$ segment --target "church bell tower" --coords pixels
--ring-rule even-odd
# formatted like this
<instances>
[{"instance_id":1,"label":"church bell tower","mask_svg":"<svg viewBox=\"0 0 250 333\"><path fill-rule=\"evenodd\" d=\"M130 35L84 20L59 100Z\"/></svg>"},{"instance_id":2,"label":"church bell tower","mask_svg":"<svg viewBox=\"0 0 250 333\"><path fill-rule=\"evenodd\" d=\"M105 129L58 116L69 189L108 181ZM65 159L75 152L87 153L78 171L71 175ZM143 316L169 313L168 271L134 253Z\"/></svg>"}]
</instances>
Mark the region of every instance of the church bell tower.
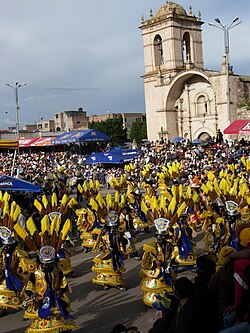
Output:
<instances>
[{"instance_id":1,"label":"church bell tower","mask_svg":"<svg viewBox=\"0 0 250 333\"><path fill-rule=\"evenodd\" d=\"M183 7L173 2L166 2L154 16L151 9L148 20L142 17L140 28L142 32L144 53L144 59L145 71L143 77L144 82L146 113L147 121L148 139L153 140L165 138L172 138L179 135L178 115L174 105L171 105L171 109L167 109L166 100L169 93L171 82L179 73L194 69L200 71L204 70L202 46L202 32L201 27L203 23L199 14L198 16L193 15L191 6L188 15Z\"/></svg>"}]
</instances>

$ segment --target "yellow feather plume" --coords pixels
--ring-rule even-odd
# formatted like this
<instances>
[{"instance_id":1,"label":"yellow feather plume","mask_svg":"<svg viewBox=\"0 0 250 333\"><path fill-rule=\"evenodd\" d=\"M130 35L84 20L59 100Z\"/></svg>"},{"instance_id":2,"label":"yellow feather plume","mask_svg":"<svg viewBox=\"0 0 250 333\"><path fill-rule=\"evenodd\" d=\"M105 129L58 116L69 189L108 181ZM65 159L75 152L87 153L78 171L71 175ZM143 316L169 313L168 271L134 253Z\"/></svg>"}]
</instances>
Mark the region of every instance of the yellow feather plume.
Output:
<instances>
[{"instance_id":1,"label":"yellow feather plume","mask_svg":"<svg viewBox=\"0 0 250 333\"><path fill-rule=\"evenodd\" d=\"M101 194L99 193L98 193L95 199L96 199L97 202L102 209L105 205L105 202Z\"/></svg>"},{"instance_id":2,"label":"yellow feather plume","mask_svg":"<svg viewBox=\"0 0 250 333\"><path fill-rule=\"evenodd\" d=\"M66 206L69 200L68 196L65 194L64 193L61 203L62 205Z\"/></svg>"},{"instance_id":3,"label":"yellow feather plume","mask_svg":"<svg viewBox=\"0 0 250 333\"><path fill-rule=\"evenodd\" d=\"M82 186L80 185L82 184L78 184L77 188L80 193L82 194L83 190Z\"/></svg>"},{"instance_id":4,"label":"yellow feather plume","mask_svg":"<svg viewBox=\"0 0 250 333\"><path fill-rule=\"evenodd\" d=\"M3 215L9 215L9 202L7 201L4 202Z\"/></svg>"},{"instance_id":5,"label":"yellow feather plume","mask_svg":"<svg viewBox=\"0 0 250 333\"><path fill-rule=\"evenodd\" d=\"M240 187L239 196L240 194L243 198L245 194L248 188L248 187L246 183L243 183Z\"/></svg>"},{"instance_id":6,"label":"yellow feather plume","mask_svg":"<svg viewBox=\"0 0 250 333\"><path fill-rule=\"evenodd\" d=\"M21 210L20 206L17 205L13 215L13 222L16 222L21 212Z\"/></svg>"},{"instance_id":7,"label":"yellow feather plume","mask_svg":"<svg viewBox=\"0 0 250 333\"><path fill-rule=\"evenodd\" d=\"M75 204L76 206L77 202L75 198L71 198L68 203L68 205L71 209Z\"/></svg>"},{"instance_id":8,"label":"yellow feather plume","mask_svg":"<svg viewBox=\"0 0 250 333\"><path fill-rule=\"evenodd\" d=\"M48 215L46 215L42 218L41 223L41 230L43 234L46 230L47 231L49 232L50 226L49 218Z\"/></svg>"},{"instance_id":9,"label":"yellow feather plume","mask_svg":"<svg viewBox=\"0 0 250 333\"><path fill-rule=\"evenodd\" d=\"M208 190L212 192L213 191L213 187L210 181L207 181L206 185L208 189Z\"/></svg>"},{"instance_id":10,"label":"yellow feather plume","mask_svg":"<svg viewBox=\"0 0 250 333\"><path fill-rule=\"evenodd\" d=\"M158 204L157 199L154 195L151 199L151 208L153 212L158 211Z\"/></svg>"},{"instance_id":11,"label":"yellow feather plume","mask_svg":"<svg viewBox=\"0 0 250 333\"><path fill-rule=\"evenodd\" d=\"M169 190L165 190L163 193L163 194L166 198L168 201L169 203L171 201L172 197L172 195L167 191Z\"/></svg>"},{"instance_id":12,"label":"yellow feather plume","mask_svg":"<svg viewBox=\"0 0 250 333\"><path fill-rule=\"evenodd\" d=\"M188 186L186 192L186 197L187 199L191 199L192 193L192 191L190 186Z\"/></svg>"},{"instance_id":13,"label":"yellow feather plume","mask_svg":"<svg viewBox=\"0 0 250 333\"><path fill-rule=\"evenodd\" d=\"M115 192L114 201L117 203L119 203L120 197L120 195L118 191Z\"/></svg>"},{"instance_id":14,"label":"yellow feather plume","mask_svg":"<svg viewBox=\"0 0 250 333\"><path fill-rule=\"evenodd\" d=\"M192 196L192 199L194 203L198 203L199 201L199 197L196 191L195 191Z\"/></svg>"},{"instance_id":15,"label":"yellow feather plume","mask_svg":"<svg viewBox=\"0 0 250 333\"><path fill-rule=\"evenodd\" d=\"M68 233L71 229L71 223L69 219L68 218L65 222L61 232L61 237L63 241L66 237Z\"/></svg>"},{"instance_id":16,"label":"yellow feather plume","mask_svg":"<svg viewBox=\"0 0 250 333\"><path fill-rule=\"evenodd\" d=\"M9 201L10 197L10 194L7 192L5 192L3 196L3 201Z\"/></svg>"},{"instance_id":17,"label":"yellow feather plume","mask_svg":"<svg viewBox=\"0 0 250 333\"><path fill-rule=\"evenodd\" d=\"M176 196L177 192L177 187L174 185L172 185L171 190L172 195L175 196Z\"/></svg>"},{"instance_id":18,"label":"yellow feather plume","mask_svg":"<svg viewBox=\"0 0 250 333\"><path fill-rule=\"evenodd\" d=\"M98 192L99 190L100 184L98 180L96 180L95 183L95 188Z\"/></svg>"},{"instance_id":19,"label":"yellow feather plume","mask_svg":"<svg viewBox=\"0 0 250 333\"><path fill-rule=\"evenodd\" d=\"M17 206L16 202L14 200L11 204L10 213L10 217L13 218L14 213Z\"/></svg>"},{"instance_id":20,"label":"yellow feather plume","mask_svg":"<svg viewBox=\"0 0 250 333\"><path fill-rule=\"evenodd\" d=\"M57 215L55 215L51 223L50 230L50 234L52 235L54 231L57 233L58 233L60 226L60 217Z\"/></svg>"},{"instance_id":21,"label":"yellow feather plume","mask_svg":"<svg viewBox=\"0 0 250 333\"><path fill-rule=\"evenodd\" d=\"M94 189L95 187L94 188L94 183L92 179L90 179L89 182L89 187L90 189Z\"/></svg>"},{"instance_id":22,"label":"yellow feather plume","mask_svg":"<svg viewBox=\"0 0 250 333\"><path fill-rule=\"evenodd\" d=\"M57 207L58 205L57 197L56 193L53 193L51 199L52 207Z\"/></svg>"},{"instance_id":23,"label":"yellow feather plume","mask_svg":"<svg viewBox=\"0 0 250 333\"><path fill-rule=\"evenodd\" d=\"M179 186L179 196L180 198L184 198L183 186L181 183Z\"/></svg>"},{"instance_id":24,"label":"yellow feather plume","mask_svg":"<svg viewBox=\"0 0 250 333\"><path fill-rule=\"evenodd\" d=\"M89 203L93 208L95 211L98 211L99 207L97 203L94 198L90 198L90 202Z\"/></svg>"},{"instance_id":25,"label":"yellow feather plume","mask_svg":"<svg viewBox=\"0 0 250 333\"><path fill-rule=\"evenodd\" d=\"M209 191L209 190L205 184L203 183L202 182L201 189L206 195L208 193Z\"/></svg>"},{"instance_id":26,"label":"yellow feather plume","mask_svg":"<svg viewBox=\"0 0 250 333\"><path fill-rule=\"evenodd\" d=\"M87 192L88 190L88 188L85 180L84 183L82 187L84 192Z\"/></svg>"},{"instance_id":27,"label":"yellow feather plume","mask_svg":"<svg viewBox=\"0 0 250 333\"><path fill-rule=\"evenodd\" d=\"M160 202L159 207L161 209L165 212L166 210L166 201L164 197L165 196L161 196L160 198Z\"/></svg>"},{"instance_id":28,"label":"yellow feather plume","mask_svg":"<svg viewBox=\"0 0 250 333\"><path fill-rule=\"evenodd\" d=\"M106 197L106 202L109 209L112 208L112 197L110 193L108 193Z\"/></svg>"},{"instance_id":29,"label":"yellow feather plume","mask_svg":"<svg viewBox=\"0 0 250 333\"><path fill-rule=\"evenodd\" d=\"M26 231L20 224L16 223L14 226L14 229L15 231L18 235L20 237L24 240L27 238L25 237L29 237L28 233Z\"/></svg>"},{"instance_id":30,"label":"yellow feather plume","mask_svg":"<svg viewBox=\"0 0 250 333\"><path fill-rule=\"evenodd\" d=\"M145 202L143 199L141 202L141 209L145 215L147 215L148 207L147 207Z\"/></svg>"},{"instance_id":31,"label":"yellow feather plume","mask_svg":"<svg viewBox=\"0 0 250 333\"><path fill-rule=\"evenodd\" d=\"M122 207L124 207L126 203L127 196L125 193L123 195L122 193L120 205Z\"/></svg>"},{"instance_id":32,"label":"yellow feather plume","mask_svg":"<svg viewBox=\"0 0 250 333\"><path fill-rule=\"evenodd\" d=\"M46 195L43 195L42 198L42 202L44 206L45 210L46 209L49 203L47 198Z\"/></svg>"},{"instance_id":33,"label":"yellow feather plume","mask_svg":"<svg viewBox=\"0 0 250 333\"><path fill-rule=\"evenodd\" d=\"M30 234L31 234L32 237L34 233L34 232L38 230L37 229L36 226L32 217L29 217L27 221L26 222L27 229L28 229Z\"/></svg>"},{"instance_id":34,"label":"yellow feather plume","mask_svg":"<svg viewBox=\"0 0 250 333\"><path fill-rule=\"evenodd\" d=\"M173 215L174 213L174 212L176 205L176 199L174 196L171 200L171 201L168 207L168 211L170 211Z\"/></svg>"},{"instance_id":35,"label":"yellow feather plume","mask_svg":"<svg viewBox=\"0 0 250 333\"><path fill-rule=\"evenodd\" d=\"M207 175L207 176L210 181L214 181L213 180L215 177L213 172L211 171L209 171Z\"/></svg>"},{"instance_id":36,"label":"yellow feather plume","mask_svg":"<svg viewBox=\"0 0 250 333\"><path fill-rule=\"evenodd\" d=\"M214 190L219 198L221 196L221 192L218 186L216 186L215 185Z\"/></svg>"},{"instance_id":37,"label":"yellow feather plume","mask_svg":"<svg viewBox=\"0 0 250 333\"><path fill-rule=\"evenodd\" d=\"M37 209L40 213L41 212L43 208L40 202L36 199L34 201L34 205Z\"/></svg>"},{"instance_id":38,"label":"yellow feather plume","mask_svg":"<svg viewBox=\"0 0 250 333\"><path fill-rule=\"evenodd\" d=\"M186 206L186 202L183 202L179 208L178 207L177 213L178 219L180 217L182 213L186 208L187 204Z\"/></svg>"}]
</instances>

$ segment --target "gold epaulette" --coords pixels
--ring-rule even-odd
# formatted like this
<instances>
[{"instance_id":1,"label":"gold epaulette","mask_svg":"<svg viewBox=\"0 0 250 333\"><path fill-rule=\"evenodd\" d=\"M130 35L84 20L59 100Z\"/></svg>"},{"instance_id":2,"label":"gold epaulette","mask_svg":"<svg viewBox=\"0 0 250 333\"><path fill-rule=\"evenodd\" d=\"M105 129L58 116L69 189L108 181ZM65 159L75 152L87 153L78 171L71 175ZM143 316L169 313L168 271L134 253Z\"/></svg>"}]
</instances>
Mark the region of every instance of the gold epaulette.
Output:
<instances>
[{"instance_id":1,"label":"gold epaulette","mask_svg":"<svg viewBox=\"0 0 250 333\"><path fill-rule=\"evenodd\" d=\"M37 266L36 262L31 260L32 259L28 259L23 257L20 260L19 267L22 269L23 273L31 273L35 272Z\"/></svg>"},{"instance_id":2,"label":"gold epaulette","mask_svg":"<svg viewBox=\"0 0 250 333\"><path fill-rule=\"evenodd\" d=\"M28 258L28 253L26 251L22 250L18 247L16 249L17 256L20 258Z\"/></svg>"},{"instance_id":3,"label":"gold epaulette","mask_svg":"<svg viewBox=\"0 0 250 333\"><path fill-rule=\"evenodd\" d=\"M92 232L92 234L100 235L102 233L102 229L99 229L95 228Z\"/></svg>"},{"instance_id":4,"label":"gold epaulette","mask_svg":"<svg viewBox=\"0 0 250 333\"><path fill-rule=\"evenodd\" d=\"M143 251L148 252L150 252L154 254L155 255L157 255L157 250L155 248L155 242L149 242L151 243L144 244L143 247Z\"/></svg>"}]
</instances>

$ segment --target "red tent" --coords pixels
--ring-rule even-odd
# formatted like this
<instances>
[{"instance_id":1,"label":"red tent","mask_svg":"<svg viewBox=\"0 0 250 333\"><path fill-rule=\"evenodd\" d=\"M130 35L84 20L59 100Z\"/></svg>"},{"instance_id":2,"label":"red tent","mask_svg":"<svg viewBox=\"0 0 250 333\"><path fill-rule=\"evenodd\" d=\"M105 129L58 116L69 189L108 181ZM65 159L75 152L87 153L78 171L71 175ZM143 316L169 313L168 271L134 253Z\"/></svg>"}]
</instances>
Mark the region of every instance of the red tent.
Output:
<instances>
[{"instance_id":1,"label":"red tent","mask_svg":"<svg viewBox=\"0 0 250 333\"><path fill-rule=\"evenodd\" d=\"M19 147L30 147L31 143L35 143L33 142L35 141L39 138L22 138L18 140L19 143Z\"/></svg>"},{"instance_id":2,"label":"red tent","mask_svg":"<svg viewBox=\"0 0 250 333\"><path fill-rule=\"evenodd\" d=\"M54 137L50 137L38 138L36 141L32 142L30 146L33 146L31 147L36 146L34 147L41 146L49 146L53 145L52 142L52 140L56 138L56 136L52 136Z\"/></svg>"},{"instance_id":3,"label":"red tent","mask_svg":"<svg viewBox=\"0 0 250 333\"><path fill-rule=\"evenodd\" d=\"M224 134L250 134L250 120L236 120L231 124L224 130Z\"/></svg>"}]
</instances>

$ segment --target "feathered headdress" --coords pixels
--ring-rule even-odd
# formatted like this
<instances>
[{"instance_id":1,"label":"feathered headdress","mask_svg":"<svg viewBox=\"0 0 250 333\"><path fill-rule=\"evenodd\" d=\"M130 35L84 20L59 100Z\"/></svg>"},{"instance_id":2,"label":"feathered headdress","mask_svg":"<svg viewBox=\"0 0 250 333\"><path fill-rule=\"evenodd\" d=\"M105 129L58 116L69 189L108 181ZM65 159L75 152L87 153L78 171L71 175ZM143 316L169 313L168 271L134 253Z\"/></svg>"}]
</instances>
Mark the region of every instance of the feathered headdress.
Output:
<instances>
[{"instance_id":1,"label":"feathered headdress","mask_svg":"<svg viewBox=\"0 0 250 333\"><path fill-rule=\"evenodd\" d=\"M23 239L31 251L36 251L45 245L49 245L55 248L56 252L58 253L61 247L63 242L66 238L68 233L71 229L71 224L70 219L66 220L62 226L60 214L53 215L44 215L38 227L31 216L26 223L27 231L19 224L14 224L14 230L22 240Z\"/></svg>"},{"instance_id":2,"label":"feathered headdress","mask_svg":"<svg viewBox=\"0 0 250 333\"><path fill-rule=\"evenodd\" d=\"M43 217L39 223L35 223L32 216L28 218L26 222L27 230L23 229L21 225L17 224L14 225L14 229L18 235L22 238L30 249L30 250L35 251L39 250L42 246L48 245L53 246L57 253L61 247L63 242L66 238L68 233L71 229L71 224L70 219L63 219L63 216L65 216L70 208L77 204L77 201L73 198L69 199L65 193L60 203L58 202L57 197L55 193L53 193L50 202L44 194L41 201L35 199L34 205L38 210Z\"/></svg>"}]
</instances>

